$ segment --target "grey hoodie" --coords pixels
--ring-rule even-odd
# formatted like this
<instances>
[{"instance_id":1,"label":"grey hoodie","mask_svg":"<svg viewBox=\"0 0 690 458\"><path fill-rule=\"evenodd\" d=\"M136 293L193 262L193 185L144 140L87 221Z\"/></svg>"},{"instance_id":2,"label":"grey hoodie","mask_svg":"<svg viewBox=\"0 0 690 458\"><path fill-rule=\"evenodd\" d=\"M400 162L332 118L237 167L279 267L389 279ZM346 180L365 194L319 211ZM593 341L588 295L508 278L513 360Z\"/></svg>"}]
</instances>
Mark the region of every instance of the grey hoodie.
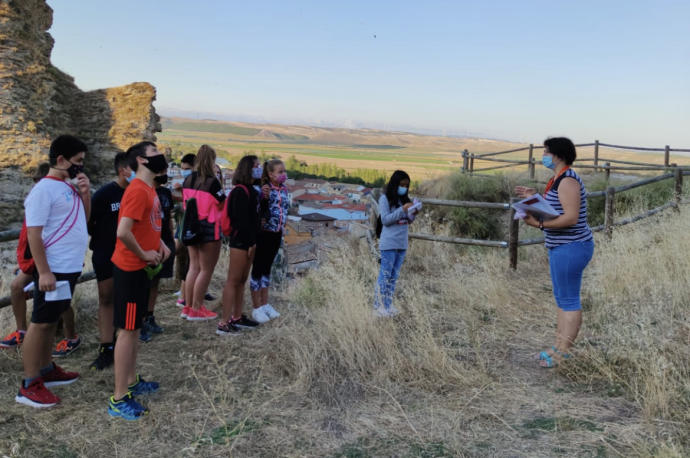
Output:
<instances>
[{"instance_id":1,"label":"grey hoodie","mask_svg":"<svg viewBox=\"0 0 690 458\"><path fill-rule=\"evenodd\" d=\"M392 250L394 249L407 250L408 246L408 225L413 219L404 211L402 205L391 210L386 194L382 194L378 203L379 212L382 223L382 230L379 243L379 250Z\"/></svg>"}]
</instances>

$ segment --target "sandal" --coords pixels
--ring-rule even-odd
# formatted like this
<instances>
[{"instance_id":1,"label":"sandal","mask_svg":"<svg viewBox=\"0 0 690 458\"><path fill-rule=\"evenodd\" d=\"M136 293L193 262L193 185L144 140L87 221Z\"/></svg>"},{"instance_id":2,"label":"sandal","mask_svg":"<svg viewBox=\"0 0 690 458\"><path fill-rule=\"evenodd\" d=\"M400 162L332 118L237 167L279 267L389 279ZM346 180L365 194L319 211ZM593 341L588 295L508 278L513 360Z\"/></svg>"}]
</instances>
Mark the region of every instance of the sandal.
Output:
<instances>
[{"instance_id":1,"label":"sandal","mask_svg":"<svg viewBox=\"0 0 690 458\"><path fill-rule=\"evenodd\" d=\"M545 350L538 353L534 356L534 359L538 361L546 360L546 359L552 357L546 352L549 350ZM558 352L555 346L552 346L551 349L554 353Z\"/></svg>"},{"instance_id":2,"label":"sandal","mask_svg":"<svg viewBox=\"0 0 690 458\"><path fill-rule=\"evenodd\" d=\"M550 356L544 352L543 353L547 356L540 363L541 368L549 369L557 367L560 363L559 361L555 360ZM565 353L561 353L554 349L555 353L553 354L558 354L561 356L561 360L568 359L571 357L571 354Z\"/></svg>"}]
</instances>

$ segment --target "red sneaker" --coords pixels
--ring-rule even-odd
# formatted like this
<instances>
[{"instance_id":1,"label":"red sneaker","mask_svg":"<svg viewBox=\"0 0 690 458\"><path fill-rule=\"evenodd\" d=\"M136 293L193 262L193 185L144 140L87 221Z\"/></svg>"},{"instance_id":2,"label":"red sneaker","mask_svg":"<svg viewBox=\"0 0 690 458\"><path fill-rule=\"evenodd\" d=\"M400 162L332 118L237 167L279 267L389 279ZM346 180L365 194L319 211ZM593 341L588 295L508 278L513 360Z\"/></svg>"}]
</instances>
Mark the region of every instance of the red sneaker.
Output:
<instances>
[{"instance_id":1,"label":"red sneaker","mask_svg":"<svg viewBox=\"0 0 690 458\"><path fill-rule=\"evenodd\" d=\"M217 314L206 309L205 306L202 306L197 310L190 308L189 312L187 316L187 320L192 321L201 321L212 320L217 318Z\"/></svg>"},{"instance_id":2,"label":"red sneaker","mask_svg":"<svg viewBox=\"0 0 690 458\"><path fill-rule=\"evenodd\" d=\"M180 318L187 319L189 314L192 309L193 311L192 307L185 305L184 305L181 312L180 317Z\"/></svg>"},{"instance_id":3,"label":"red sneaker","mask_svg":"<svg viewBox=\"0 0 690 458\"><path fill-rule=\"evenodd\" d=\"M15 398L15 402L38 408L46 408L54 406L60 402L59 398L47 389L42 378L38 376L26 389L22 380L19 392Z\"/></svg>"},{"instance_id":4,"label":"red sneaker","mask_svg":"<svg viewBox=\"0 0 690 458\"><path fill-rule=\"evenodd\" d=\"M75 372L68 372L64 370L60 367L54 364L54 370L47 374L42 377L44 383L46 387L50 387L55 386L71 384L79 379L79 373Z\"/></svg>"}]
</instances>

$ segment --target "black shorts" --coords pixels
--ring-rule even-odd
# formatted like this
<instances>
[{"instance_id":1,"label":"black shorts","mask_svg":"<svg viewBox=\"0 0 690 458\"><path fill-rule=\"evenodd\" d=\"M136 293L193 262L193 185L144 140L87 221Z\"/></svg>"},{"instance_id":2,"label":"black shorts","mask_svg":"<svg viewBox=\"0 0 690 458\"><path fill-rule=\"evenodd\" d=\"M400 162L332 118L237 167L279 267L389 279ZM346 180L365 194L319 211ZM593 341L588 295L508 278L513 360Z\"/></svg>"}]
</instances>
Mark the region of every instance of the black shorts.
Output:
<instances>
[{"instance_id":1,"label":"black shorts","mask_svg":"<svg viewBox=\"0 0 690 458\"><path fill-rule=\"evenodd\" d=\"M200 236L198 242L194 245L216 241L220 239L219 237L216 237L216 223L210 223L206 220L199 220L200 228Z\"/></svg>"},{"instance_id":2,"label":"black shorts","mask_svg":"<svg viewBox=\"0 0 690 458\"><path fill-rule=\"evenodd\" d=\"M238 237L235 237L231 235L229 239L229 244L230 248L240 249L246 251L251 247L246 242L242 240Z\"/></svg>"},{"instance_id":3,"label":"black shorts","mask_svg":"<svg viewBox=\"0 0 690 458\"><path fill-rule=\"evenodd\" d=\"M45 292L39 291L38 286L39 282L38 277L38 272L34 270L33 277L35 287L34 289L33 310L31 320L34 323L57 323L63 312L70 308L71 304L71 299L56 301L45 301ZM81 276L81 272L67 274L59 273L53 273L57 281L69 281L70 286L70 290L73 295L77 279Z\"/></svg>"},{"instance_id":4,"label":"black shorts","mask_svg":"<svg viewBox=\"0 0 690 458\"><path fill-rule=\"evenodd\" d=\"M133 271L124 271L115 266L113 267L114 311L114 327L130 331L136 330L141 328L143 318L148 310L149 295L151 283L144 269Z\"/></svg>"},{"instance_id":5,"label":"black shorts","mask_svg":"<svg viewBox=\"0 0 690 458\"><path fill-rule=\"evenodd\" d=\"M188 248L184 244L180 243L180 247L176 255L177 261L177 279L185 282L189 267L189 263Z\"/></svg>"},{"instance_id":6,"label":"black shorts","mask_svg":"<svg viewBox=\"0 0 690 458\"><path fill-rule=\"evenodd\" d=\"M174 240L170 243L166 243L166 245L170 250L171 253L167 260L164 262L161 271L157 274L155 278L159 279L172 278L175 258L175 251Z\"/></svg>"},{"instance_id":7,"label":"black shorts","mask_svg":"<svg viewBox=\"0 0 690 458\"><path fill-rule=\"evenodd\" d=\"M96 277L97 281L102 281L107 280L113 277L113 264L109 256L98 256L94 255L92 258L92 264Z\"/></svg>"}]
</instances>

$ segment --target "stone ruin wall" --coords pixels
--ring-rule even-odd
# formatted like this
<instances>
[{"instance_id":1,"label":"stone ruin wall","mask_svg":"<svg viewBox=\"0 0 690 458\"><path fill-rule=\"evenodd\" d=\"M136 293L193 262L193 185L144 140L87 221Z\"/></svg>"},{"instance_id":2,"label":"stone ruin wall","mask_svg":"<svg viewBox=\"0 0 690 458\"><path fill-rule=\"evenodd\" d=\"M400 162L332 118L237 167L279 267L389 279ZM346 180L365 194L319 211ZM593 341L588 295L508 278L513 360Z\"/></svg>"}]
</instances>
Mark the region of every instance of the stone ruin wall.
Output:
<instances>
[{"instance_id":1,"label":"stone ruin wall","mask_svg":"<svg viewBox=\"0 0 690 458\"><path fill-rule=\"evenodd\" d=\"M119 87L83 92L75 85L74 79L51 64L50 57L54 42L48 31L52 24L52 10L44 0L0 0L0 222L0 230L22 219L22 201L31 186L30 172L41 162L46 160L51 140L61 133L70 133L79 137L88 145L87 172L95 184L112 175L112 158L116 152L125 150L132 144L142 140L156 141L155 132L161 131L160 120L152 104L156 96L155 88L149 83L139 82Z\"/></svg>"}]
</instances>

